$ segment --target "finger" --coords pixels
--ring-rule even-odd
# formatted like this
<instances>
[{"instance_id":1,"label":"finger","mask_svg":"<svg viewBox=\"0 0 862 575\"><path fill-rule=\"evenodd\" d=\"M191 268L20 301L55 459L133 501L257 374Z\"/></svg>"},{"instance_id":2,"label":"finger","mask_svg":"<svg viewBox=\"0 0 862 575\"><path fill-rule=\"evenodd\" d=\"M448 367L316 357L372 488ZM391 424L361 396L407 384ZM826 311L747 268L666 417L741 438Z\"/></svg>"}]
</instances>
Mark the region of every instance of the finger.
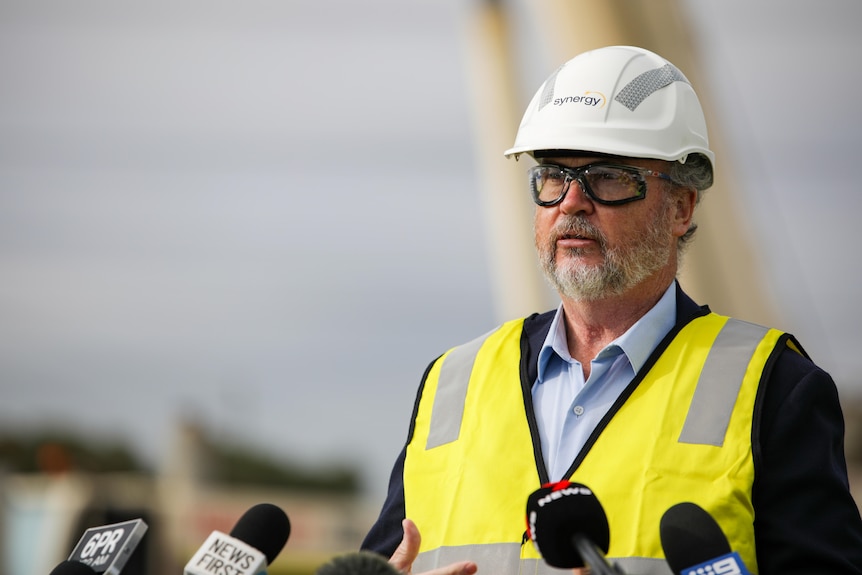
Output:
<instances>
[{"instance_id":1,"label":"finger","mask_svg":"<svg viewBox=\"0 0 862 575\"><path fill-rule=\"evenodd\" d=\"M404 573L410 573L412 565L418 554L421 541L421 536L418 529L412 520L405 518L402 522L404 534L401 542L390 558L389 561L395 568Z\"/></svg>"},{"instance_id":2,"label":"finger","mask_svg":"<svg viewBox=\"0 0 862 575\"><path fill-rule=\"evenodd\" d=\"M473 575L478 571L478 567L475 563L468 561L455 563L420 574L421 575Z\"/></svg>"}]
</instances>

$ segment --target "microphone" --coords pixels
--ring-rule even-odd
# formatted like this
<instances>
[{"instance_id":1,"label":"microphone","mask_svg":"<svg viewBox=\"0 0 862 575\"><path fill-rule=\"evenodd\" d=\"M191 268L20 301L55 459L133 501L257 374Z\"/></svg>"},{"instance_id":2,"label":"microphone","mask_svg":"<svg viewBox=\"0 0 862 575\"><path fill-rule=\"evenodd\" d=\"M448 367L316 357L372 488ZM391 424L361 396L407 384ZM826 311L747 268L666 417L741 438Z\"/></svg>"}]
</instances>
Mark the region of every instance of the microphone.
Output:
<instances>
[{"instance_id":1,"label":"microphone","mask_svg":"<svg viewBox=\"0 0 862 575\"><path fill-rule=\"evenodd\" d=\"M359 551L336 556L322 565L315 571L315 575L402 575L384 556L368 551Z\"/></svg>"},{"instance_id":2,"label":"microphone","mask_svg":"<svg viewBox=\"0 0 862 575\"><path fill-rule=\"evenodd\" d=\"M600 503L591 490L584 485L563 480L555 483L546 484L529 496L527 503L527 534L548 565L558 568L574 568L588 566L593 575L623 575L623 571L604 557L609 547L609 527L606 515Z\"/></svg>"},{"instance_id":3,"label":"microphone","mask_svg":"<svg viewBox=\"0 0 862 575\"><path fill-rule=\"evenodd\" d=\"M96 572L90 566L76 561L66 560L57 565L50 573L50 575L96 575Z\"/></svg>"},{"instance_id":4,"label":"microphone","mask_svg":"<svg viewBox=\"0 0 862 575\"><path fill-rule=\"evenodd\" d=\"M67 560L62 562L52 570L51 575L91 575L95 574L118 575L139 543L147 529L147 524L141 519L137 519L91 528L86 530Z\"/></svg>"},{"instance_id":5,"label":"microphone","mask_svg":"<svg viewBox=\"0 0 862 575\"><path fill-rule=\"evenodd\" d=\"M660 522L660 538L666 559L674 575L700 575L706 573L733 575L751 575L737 552L732 551L729 543L720 526L708 512L694 503L684 502L670 507L663 515Z\"/></svg>"},{"instance_id":6,"label":"microphone","mask_svg":"<svg viewBox=\"0 0 862 575\"><path fill-rule=\"evenodd\" d=\"M229 535L214 530L185 566L184 575L255 575L265 571L267 566L274 560L287 542L290 532L290 522L284 511L274 504L261 503L250 508L241 516Z\"/></svg>"}]
</instances>

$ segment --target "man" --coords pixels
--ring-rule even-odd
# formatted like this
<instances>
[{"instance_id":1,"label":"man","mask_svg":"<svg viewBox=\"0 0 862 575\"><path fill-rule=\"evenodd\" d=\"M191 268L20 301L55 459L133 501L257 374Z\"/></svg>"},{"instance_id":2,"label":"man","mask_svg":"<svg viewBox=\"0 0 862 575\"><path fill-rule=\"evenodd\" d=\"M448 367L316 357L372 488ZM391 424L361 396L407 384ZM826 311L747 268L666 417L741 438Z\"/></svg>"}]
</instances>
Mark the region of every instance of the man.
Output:
<instances>
[{"instance_id":1,"label":"man","mask_svg":"<svg viewBox=\"0 0 862 575\"><path fill-rule=\"evenodd\" d=\"M590 487L606 512L610 529L608 556L629 574L670 574L658 531L663 512L680 502L693 502L711 514L752 573L862 573L862 519L849 491L843 448L843 420L833 380L810 360L792 335L715 314L693 302L675 281L681 254L694 232L693 214L702 192L712 185L713 161L700 102L684 75L666 60L644 49L617 46L587 52L564 64L542 85L529 105L508 156L528 155L538 164L529 168L529 184L535 204L535 241L541 266L562 300L557 310L512 321L432 361L421 382L406 445L394 467L386 503L362 547L385 554L401 569L466 575L476 570L495 575L553 572L524 538L526 498L542 484L566 478Z\"/></svg>"}]
</instances>

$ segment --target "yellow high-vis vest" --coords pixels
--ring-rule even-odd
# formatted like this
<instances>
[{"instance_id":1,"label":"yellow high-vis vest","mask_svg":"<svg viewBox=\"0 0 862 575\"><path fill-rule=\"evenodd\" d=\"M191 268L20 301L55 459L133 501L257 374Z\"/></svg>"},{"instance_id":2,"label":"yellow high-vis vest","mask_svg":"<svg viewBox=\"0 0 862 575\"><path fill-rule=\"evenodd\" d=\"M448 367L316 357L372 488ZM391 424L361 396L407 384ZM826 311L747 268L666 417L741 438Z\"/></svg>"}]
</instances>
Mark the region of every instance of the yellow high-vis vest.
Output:
<instances>
[{"instance_id":1,"label":"yellow high-vis vest","mask_svg":"<svg viewBox=\"0 0 862 575\"><path fill-rule=\"evenodd\" d=\"M753 525L752 486L754 471L751 439L753 411L758 388L770 356L793 342L779 331L709 313L686 324L655 362L646 366L619 400L623 402L600 432L570 479L590 487L606 512L610 528L610 545L607 555L630 575L670 573L660 542L659 523L666 509L683 501L693 502L711 513L752 573L757 572ZM415 521L422 535L422 546L412 571L419 572L460 560L477 561L481 573L508 575L565 572L546 566L530 541L524 544L526 497L541 486L536 454L541 442L531 434L528 411L530 384L522 385L521 337L524 320L515 320L476 340L448 351L430 367L415 412L413 435L405 453L404 474L405 516Z\"/></svg>"}]
</instances>

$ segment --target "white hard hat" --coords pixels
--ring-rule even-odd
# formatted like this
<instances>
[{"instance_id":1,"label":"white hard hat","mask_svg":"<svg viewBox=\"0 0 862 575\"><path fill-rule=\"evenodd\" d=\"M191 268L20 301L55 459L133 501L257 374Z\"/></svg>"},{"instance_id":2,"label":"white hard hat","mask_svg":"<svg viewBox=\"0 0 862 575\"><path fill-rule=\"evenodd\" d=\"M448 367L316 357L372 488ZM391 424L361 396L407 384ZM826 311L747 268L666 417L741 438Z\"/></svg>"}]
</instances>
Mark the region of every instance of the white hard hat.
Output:
<instances>
[{"instance_id":1,"label":"white hard hat","mask_svg":"<svg viewBox=\"0 0 862 575\"><path fill-rule=\"evenodd\" d=\"M618 156L657 159L685 162L689 154L703 154L714 167L714 154L709 148L705 118L697 96L685 76L667 60L648 50L627 46L611 46L583 53L565 63L544 82L531 101L521 122L513 147L504 153L508 157L547 151L589 152Z\"/></svg>"}]
</instances>

